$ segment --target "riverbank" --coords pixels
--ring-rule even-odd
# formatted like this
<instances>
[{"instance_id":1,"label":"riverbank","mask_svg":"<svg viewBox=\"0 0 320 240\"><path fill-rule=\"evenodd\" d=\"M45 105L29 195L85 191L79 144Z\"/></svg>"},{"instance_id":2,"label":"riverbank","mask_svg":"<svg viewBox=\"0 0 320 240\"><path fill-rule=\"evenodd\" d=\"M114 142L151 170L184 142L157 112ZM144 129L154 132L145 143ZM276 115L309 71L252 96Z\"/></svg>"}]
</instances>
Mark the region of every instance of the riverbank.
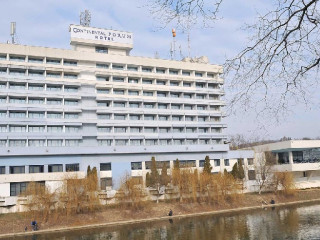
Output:
<instances>
[{"instance_id":1,"label":"riverbank","mask_svg":"<svg viewBox=\"0 0 320 240\"><path fill-rule=\"evenodd\" d=\"M288 198L268 193L260 195L256 194L245 194L242 199L236 203L226 203L218 205L213 205L194 203L181 203L173 202L167 203L163 202L159 203L147 203L139 210L135 210L128 208L111 207L102 209L98 212L85 214L78 214L70 217L62 216L53 216L45 223L38 220L41 230L34 232L30 231L30 214L23 213L0 215L0 239L18 236L66 231L112 226L146 222L162 220L170 218L180 218L213 214L221 214L259 209L262 207L268 207L290 205L294 204L298 205L308 203L320 203L320 189L314 189L312 190L303 190L297 191L296 195ZM263 202L268 203L271 199L275 199L276 205L267 205L261 203ZM167 214L171 208L173 211L173 216L168 218ZM25 226L29 229L25 232Z\"/></svg>"}]
</instances>

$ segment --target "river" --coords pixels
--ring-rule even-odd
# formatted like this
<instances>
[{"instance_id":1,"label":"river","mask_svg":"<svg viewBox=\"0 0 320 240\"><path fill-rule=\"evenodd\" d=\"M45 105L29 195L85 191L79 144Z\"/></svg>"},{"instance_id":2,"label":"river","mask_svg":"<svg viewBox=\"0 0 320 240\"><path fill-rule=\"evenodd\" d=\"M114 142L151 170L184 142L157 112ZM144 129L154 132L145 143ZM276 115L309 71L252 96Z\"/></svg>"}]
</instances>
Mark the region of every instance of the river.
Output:
<instances>
[{"instance_id":1,"label":"river","mask_svg":"<svg viewBox=\"0 0 320 240\"><path fill-rule=\"evenodd\" d=\"M216 240L231 240L235 239L240 240L279 240L286 239L290 240L311 239L313 240L320 239L320 205L305 205L301 207L296 206L271 208L245 212L216 215L211 215L162 221L136 224L114 227L98 228L89 230L85 230L48 234L11 238L19 240L49 240L53 239L62 240L98 240L102 239L119 240L152 240L162 240L166 239L183 240L215 239Z\"/></svg>"}]
</instances>

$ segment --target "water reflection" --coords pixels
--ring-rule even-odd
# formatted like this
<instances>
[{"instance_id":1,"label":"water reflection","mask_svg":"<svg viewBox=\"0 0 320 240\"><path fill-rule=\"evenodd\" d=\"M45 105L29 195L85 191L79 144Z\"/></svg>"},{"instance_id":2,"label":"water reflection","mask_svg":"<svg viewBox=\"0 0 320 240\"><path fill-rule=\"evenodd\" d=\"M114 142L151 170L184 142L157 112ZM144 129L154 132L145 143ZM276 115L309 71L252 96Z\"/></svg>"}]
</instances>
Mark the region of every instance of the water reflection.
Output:
<instances>
[{"instance_id":1,"label":"water reflection","mask_svg":"<svg viewBox=\"0 0 320 240\"><path fill-rule=\"evenodd\" d=\"M251 212L233 214L204 216L192 218L178 219L177 218L159 222L140 224L134 224L125 226L102 228L71 232L67 233L59 233L15 238L13 239L42 240L52 239L63 240L98 240L102 239L119 240L127 239L132 240L145 240L149 239L162 240L166 239L183 240L213 239L220 240L230 239L245 240L255 240L288 239L292 240L301 239L319 239L320 233L320 220L319 215L320 209L320 205L314 205L298 208L294 207L286 208L265 209Z\"/></svg>"}]
</instances>

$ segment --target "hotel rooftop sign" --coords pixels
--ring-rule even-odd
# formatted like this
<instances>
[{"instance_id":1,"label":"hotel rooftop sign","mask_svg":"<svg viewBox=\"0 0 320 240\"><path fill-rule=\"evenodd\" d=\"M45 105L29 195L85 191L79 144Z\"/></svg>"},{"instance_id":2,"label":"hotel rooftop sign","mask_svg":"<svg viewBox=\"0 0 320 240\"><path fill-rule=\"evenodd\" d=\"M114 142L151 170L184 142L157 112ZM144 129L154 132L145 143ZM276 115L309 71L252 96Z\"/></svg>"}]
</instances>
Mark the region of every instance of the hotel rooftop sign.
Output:
<instances>
[{"instance_id":1,"label":"hotel rooftop sign","mask_svg":"<svg viewBox=\"0 0 320 240\"><path fill-rule=\"evenodd\" d=\"M120 31L103 29L90 27L86 27L79 25L70 25L70 28L71 38L74 38L86 40L93 40L106 42L113 43L129 44L133 45L133 33Z\"/></svg>"}]
</instances>

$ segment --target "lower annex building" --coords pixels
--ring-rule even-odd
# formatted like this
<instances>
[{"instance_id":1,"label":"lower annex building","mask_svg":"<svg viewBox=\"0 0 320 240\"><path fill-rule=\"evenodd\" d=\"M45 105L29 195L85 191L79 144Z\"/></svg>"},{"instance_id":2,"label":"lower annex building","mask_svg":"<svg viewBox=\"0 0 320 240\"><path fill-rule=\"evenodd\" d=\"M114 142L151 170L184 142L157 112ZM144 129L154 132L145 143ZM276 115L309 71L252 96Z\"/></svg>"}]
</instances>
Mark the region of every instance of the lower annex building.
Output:
<instances>
[{"instance_id":1,"label":"lower annex building","mask_svg":"<svg viewBox=\"0 0 320 240\"><path fill-rule=\"evenodd\" d=\"M210 157L214 172L223 171L226 167L229 171L238 158L253 158L253 151L229 151L229 146L226 141L223 107L225 103L223 99L223 80L220 76L223 70L222 66L209 64L202 57L197 60L185 59L181 61L142 57L130 56L133 45L133 33L71 25L71 49L60 49L4 43L0 43L0 198L17 196L26 189L29 182L34 181L44 184L53 190L59 187L66 174L76 174L80 177L84 177L88 166L97 168L100 188L104 191L112 186L112 166L114 162L131 162L132 176L143 177L152 155L159 161L167 161L170 165L177 158L185 165L201 168L206 155Z\"/></svg>"}]
</instances>

